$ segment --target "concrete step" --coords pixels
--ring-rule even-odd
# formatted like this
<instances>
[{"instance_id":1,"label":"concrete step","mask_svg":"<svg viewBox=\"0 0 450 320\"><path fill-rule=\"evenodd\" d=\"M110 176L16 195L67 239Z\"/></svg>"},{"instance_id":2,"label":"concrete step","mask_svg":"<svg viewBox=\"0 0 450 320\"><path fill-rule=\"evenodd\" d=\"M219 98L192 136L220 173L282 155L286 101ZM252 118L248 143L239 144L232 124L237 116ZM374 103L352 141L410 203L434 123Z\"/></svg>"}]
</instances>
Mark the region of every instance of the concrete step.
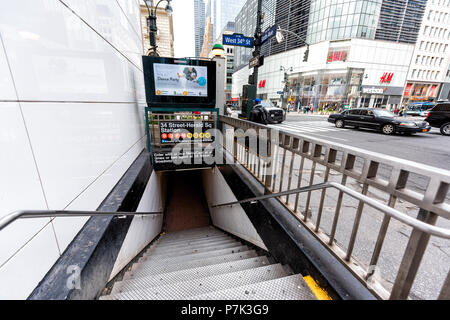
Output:
<instances>
[{"instance_id":1,"label":"concrete step","mask_svg":"<svg viewBox=\"0 0 450 320\"><path fill-rule=\"evenodd\" d=\"M123 281L130 279L149 276L166 273L173 272L181 270L186 270L199 267L217 264L234 261L237 261L255 257L259 257L255 250L249 250L249 251L227 254L220 255L207 258L200 258L196 260L186 261L182 261L177 263L167 264L156 264L152 265L147 268L146 267L136 268L137 272L133 269L125 274L123 278Z\"/></svg>"},{"instance_id":2,"label":"concrete step","mask_svg":"<svg viewBox=\"0 0 450 320\"><path fill-rule=\"evenodd\" d=\"M209 244L204 246L198 247L189 248L184 247L180 249L176 249L165 252L167 251L156 252L148 255L146 261L163 259L171 257L179 256L179 257L197 253L201 253L219 250L229 248L237 247L242 246L241 242L233 241L232 242L213 244Z\"/></svg>"},{"instance_id":3,"label":"concrete step","mask_svg":"<svg viewBox=\"0 0 450 320\"><path fill-rule=\"evenodd\" d=\"M284 277L286 275L280 263L256 268L229 273L211 276L199 279L178 282L174 285L166 285L149 288L142 290L138 290L126 291L121 293L109 295L110 299L115 300L182 300L187 299L191 296L203 294L220 290L224 290L232 288Z\"/></svg>"},{"instance_id":4,"label":"concrete step","mask_svg":"<svg viewBox=\"0 0 450 320\"><path fill-rule=\"evenodd\" d=\"M193 229L181 231L173 232L162 234L162 238L169 240L178 240L183 239L188 240L197 238L201 237L205 237L219 235L224 235L224 233L213 227L206 227L208 228L203 228Z\"/></svg>"},{"instance_id":5,"label":"concrete step","mask_svg":"<svg viewBox=\"0 0 450 320\"><path fill-rule=\"evenodd\" d=\"M204 241L221 240L226 239L230 239L230 237L222 234L222 235L209 236L205 237L203 236L190 239L178 240L180 239L172 240L168 239L160 238L160 241L158 243L161 247L172 246L181 245L191 243L198 243Z\"/></svg>"},{"instance_id":6,"label":"concrete step","mask_svg":"<svg viewBox=\"0 0 450 320\"><path fill-rule=\"evenodd\" d=\"M189 297L190 300L317 300L309 288L301 275L293 275L285 277L232 288Z\"/></svg>"},{"instance_id":7,"label":"concrete step","mask_svg":"<svg viewBox=\"0 0 450 320\"><path fill-rule=\"evenodd\" d=\"M208 240L202 240L201 242L189 243L180 244L176 245L164 246L154 246L152 250L148 250L148 252L156 253L161 252L168 252L185 248L198 248L203 247L209 245L222 243L239 242L235 240L228 238L223 238L225 239L221 239L215 240L214 239Z\"/></svg>"},{"instance_id":8,"label":"concrete step","mask_svg":"<svg viewBox=\"0 0 450 320\"><path fill-rule=\"evenodd\" d=\"M194 238L186 239L166 239L162 236L160 239L159 243L161 246L174 245L184 244L188 243L192 243L211 240L227 239L231 238L227 235L223 234L219 234L217 235L199 236Z\"/></svg>"},{"instance_id":9,"label":"concrete step","mask_svg":"<svg viewBox=\"0 0 450 320\"><path fill-rule=\"evenodd\" d=\"M239 245L241 246L237 246L208 252L194 253L182 256L169 257L165 258L154 259L151 255L141 257L138 261L132 268L133 270L137 270L139 266L148 266L156 264L168 264L181 262L185 262L190 260L194 260L227 254L241 252L249 250L247 246Z\"/></svg>"},{"instance_id":10,"label":"concrete step","mask_svg":"<svg viewBox=\"0 0 450 320\"><path fill-rule=\"evenodd\" d=\"M186 281L188 279L192 280L216 275L255 268L270 264L266 256L260 256L247 259L222 263L203 266L195 268L187 269L145 277L116 282L111 292L112 294L135 290L144 290L152 287L164 285L174 285L178 282Z\"/></svg>"}]
</instances>

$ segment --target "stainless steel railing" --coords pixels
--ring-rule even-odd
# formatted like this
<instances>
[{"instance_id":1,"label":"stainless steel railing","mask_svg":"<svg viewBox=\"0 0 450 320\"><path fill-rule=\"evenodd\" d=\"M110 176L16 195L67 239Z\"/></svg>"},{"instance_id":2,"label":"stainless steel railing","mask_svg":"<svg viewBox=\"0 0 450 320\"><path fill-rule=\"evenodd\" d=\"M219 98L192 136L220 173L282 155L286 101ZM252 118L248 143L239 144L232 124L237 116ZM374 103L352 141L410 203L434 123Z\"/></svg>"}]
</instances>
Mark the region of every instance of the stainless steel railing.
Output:
<instances>
[{"instance_id":1,"label":"stainless steel railing","mask_svg":"<svg viewBox=\"0 0 450 320\"><path fill-rule=\"evenodd\" d=\"M318 190L322 190L328 188L334 188L352 197L361 201L391 217L416 229L427 233L431 235L447 239L450 239L450 229L433 226L411 217L395 209L357 192L336 182L328 182L311 185L311 186L294 189L266 195L221 204L213 205L212 208L230 206L249 202L253 202L294 194L298 194Z\"/></svg>"},{"instance_id":2,"label":"stainless steel railing","mask_svg":"<svg viewBox=\"0 0 450 320\"><path fill-rule=\"evenodd\" d=\"M162 212L113 212L91 211L78 211L56 210L19 210L21 211L16 211L9 214L0 219L0 231L5 228L16 220L19 219L37 218L66 217L97 216L125 216L148 215L153 215L162 214Z\"/></svg>"},{"instance_id":3,"label":"stainless steel railing","mask_svg":"<svg viewBox=\"0 0 450 320\"><path fill-rule=\"evenodd\" d=\"M266 195L247 201L255 201L274 196L336 257L373 293L381 299L405 299L409 297L421 263L429 244L430 236L440 237L443 241L449 239L450 230L435 225L438 218L448 221L450 217L450 171L444 170L389 156L310 137L277 130L266 131L269 127L240 119L222 116L220 120L222 125L223 146L233 158L249 171L264 187ZM389 227L399 224L412 227L405 246L396 248L401 257L397 271L389 270L392 284L385 279L376 279L374 275L384 247L395 247L390 238ZM361 220L366 216L382 213L381 221L374 243L366 241L365 246L373 245L368 263L362 263L355 253L359 243L365 241L365 235L357 235L362 227ZM450 295L450 273L448 273L438 294L439 299L448 299ZM355 201L355 215L349 218L348 209L345 205L344 195L349 196ZM244 139L253 135L258 139L257 147L253 146ZM338 191L337 197L327 194L327 189L334 189ZM416 179L421 179L425 182L419 187L411 182ZM260 147L267 144L266 154L262 155ZM323 226L325 217L330 220L325 231ZM419 211L416 218L411 216L411 210ZM339 222L347 224L339 229ZM348 243L337 243L337 238ZM325 212L325 203L329 212Z\"/></svg>"}]
</instances>

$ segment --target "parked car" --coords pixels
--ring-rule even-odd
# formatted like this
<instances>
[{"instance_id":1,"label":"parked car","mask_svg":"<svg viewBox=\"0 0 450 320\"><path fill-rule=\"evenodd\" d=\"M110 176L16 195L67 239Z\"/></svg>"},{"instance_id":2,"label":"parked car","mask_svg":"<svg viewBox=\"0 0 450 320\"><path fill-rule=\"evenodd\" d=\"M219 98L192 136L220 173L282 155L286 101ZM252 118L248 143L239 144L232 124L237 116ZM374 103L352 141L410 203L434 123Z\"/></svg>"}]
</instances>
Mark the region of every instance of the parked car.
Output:
<instances>
[{"instance_id":1,"label":"parked car","mask_svg":"<svg viewBox=\"0 0 450 320\"><path fill-rule=\"evenodd\" d=\"M450 101L445 103L438 103L428 114L426 120L433 127L439 128L442 135L450 136Z\"/></svg>"},{"instance_id":2,"label":"parked car","mask_svg":"<svg viewBox=\"0 0 450 320\"><path fill-rule=\"evenodd\" d=\"M286 111L274 105L272 102L268 101L263 101L262 100L261 105L264 110L266 114L268 124L269 123L280 123L286 120Z\"/></svg>"},{"instance_id":3,"label":"parked car","mask_svg":"<svg viewBox=\"0 0 450 320\"><path fill-rule=\"evenodd\" d=\"M357 128L367 128L380 131L383 133L388 135L398 133L405 133L410 134L418 132L426 132L430 131L431 127L426 121L406 121L400 118L396 118L394 114L384 109L370 108L358 108L354 109L346 110L338 114L333 114L329 116L328 121L335 124L336 128L343 128L346 126Z\"/></svg>"}]
</instances>

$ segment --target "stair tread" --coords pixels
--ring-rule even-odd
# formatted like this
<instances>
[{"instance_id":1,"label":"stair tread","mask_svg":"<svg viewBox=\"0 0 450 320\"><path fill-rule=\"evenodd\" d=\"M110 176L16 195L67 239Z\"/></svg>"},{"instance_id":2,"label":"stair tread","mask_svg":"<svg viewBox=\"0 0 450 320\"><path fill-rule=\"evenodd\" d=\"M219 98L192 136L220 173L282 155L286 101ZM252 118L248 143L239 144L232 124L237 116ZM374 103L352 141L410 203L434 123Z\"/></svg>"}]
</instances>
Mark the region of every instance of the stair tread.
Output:
<instances>
[{"instance_id":1,"label":"stair tread","mask_svg":"<svg viewBox=\"0 0 450 320\"><path fill-rule=\"evenodd\" d=\"M190 300L316 300L316 298L307 285L301 275L294 275L285 277L233 288L208 293L195 296L189 297Z\"/></svg>"},{"instance_id":2,"label":"stair tread","mask_svg":"<svg viewBox=\"0 0 450 320\"><path fill-rule=\"evenodd\" d=\"M249 250L247 246L241 245L238 246L216 250L206 252L194 253L182 256L169 257L165 258L163 257L159 259L152 259L151 255L140 258L136 264L132 268L134 271L144 266L148 266L156 264L168 264L178 262L186 261L203 258L215 256L223 254L241 252Z\"/></svg>"},{"instance_id":3,"label":"stair tread","mask_svg":"<svg viewBox=\"0 0 450 320\"><path fill-rule=\"evenodd\" d=\"M194 229L176 232L174 232L166 233L162 234L162 237L167 240L172 240L191 239L219 235L225 235L225 233L214 228L208 228L210 229L194 230Z\"/></svg>"},{"instance_id":4,"label":"stair tread","mask_svg":"<svg viewBox=\"0 0 450 320\"><path fill-rule=\"evenodd\" d=\"M254 268L270 264L266 256L261 256L241 260L233 261L210 265L207 265L189 269L185 269L172 272L154 275L145 277L129 279L115 283L114 287L111 293L116 293L133 290L142 289L163 285L173 284L184 281L187 279L197 279L209 276Z\"/></svg>"},{"instance_id":5,"label":"stair tread","mask_svg":"<svg viewBox=\"0 0 450 320\"><path fill-rule=\"evenodd\" d=\"M177 282L176 285L165 285L139 290L126 291L118 294L111 294L111 299L136 300L146 299L153 300L160 300L165 299L173 300L186 299L191 296L198 295L204 293L227 289L278 278L286 276L286 274L280 263L265 266L229 273L211 276L198 279Z\"/></svg>"},{"instance_id":6,"label":"stair tread","mask_svg":"<svg viewBox=\"0 0 450 320\"><path fill-rule=\"evenodd\" d=\"M219 235L221 236L205 237L199 238L191 240L166 241L163 240L165 239L160 239L158 243L158 247L168 247L186 245L194 245L203 243L208 242L212 242L230 240L234 240L234 239L228 236L224 235Z\"/></svg>"},{"instance_id":7,"label":"stair tread","mask_svg":"<svg viewBox=\"0 0 450 320\"><path fill-rule=\"evenodd\" d=\"M241 242L232 241L234 242L211 244L199 247L192 247L176 249L167 251L153 252L149 252L148 258L145 260L149 261L150 259L155 260L159 259L163 259L176 256L186 256L192 254L218 250L235 247L242 246Z\"/></svg>"},{"instance_id":8,"label":"stair tread","mask_svg":"<svg viewBox=\"0 0 450 320\"><path fill-rule=\"evenodd\" d=\"M139 272L130 271L125 274L123 280L136 278L166 273L182 270L192 269L193 268L210 265L233 261L236 261L253 257L257 257L259 255L253 250L249 250L247 251L233 253L205 258L200 258L196 260L177 262L179 263L165 264L153 265L147 269L140 269Z\"/></svg>"}]
</instances>

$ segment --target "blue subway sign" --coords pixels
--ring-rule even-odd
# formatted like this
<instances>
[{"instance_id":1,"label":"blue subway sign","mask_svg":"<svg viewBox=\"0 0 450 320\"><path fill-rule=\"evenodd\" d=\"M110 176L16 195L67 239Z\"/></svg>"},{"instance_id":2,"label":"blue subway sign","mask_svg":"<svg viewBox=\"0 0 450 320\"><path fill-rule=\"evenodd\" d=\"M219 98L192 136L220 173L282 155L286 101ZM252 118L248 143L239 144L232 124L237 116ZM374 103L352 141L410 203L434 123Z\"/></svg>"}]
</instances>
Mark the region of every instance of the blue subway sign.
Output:
<instances>
[{"instance_id":1,"label":"blue subway sign","mask_svg":"<svg viewBox=\"0 0 450 320\"><path fill-rule=\"evenodd\" d=\"M261 45L265 43L268 40L272 38L276 33L277 27L278 26L274 25L272 27L265 31L263 35L261 37Z\"/></svg>"},{"instance_id":2,"label":"blue subway sign","mask_svg":"<svg viewBox=\"0 0 450 320\"><path fill-rule=\"evenodd\" d=\"M251 37L245 37L244 35L235 33L234 34L228 35L224 34L223 37L223 45L238 46L246 47L251 48L253 47L253 38Z\"/></svg>"}]
</instances>

